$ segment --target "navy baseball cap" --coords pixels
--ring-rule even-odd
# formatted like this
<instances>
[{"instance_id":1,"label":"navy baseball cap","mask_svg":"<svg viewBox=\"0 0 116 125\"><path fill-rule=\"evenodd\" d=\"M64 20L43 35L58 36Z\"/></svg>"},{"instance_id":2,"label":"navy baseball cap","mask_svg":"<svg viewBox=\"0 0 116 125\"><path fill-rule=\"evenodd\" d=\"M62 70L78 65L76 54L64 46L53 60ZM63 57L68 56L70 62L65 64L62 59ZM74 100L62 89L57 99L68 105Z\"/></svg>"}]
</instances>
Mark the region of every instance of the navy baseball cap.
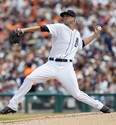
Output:
<instances>
[{"instance_id":1,"label":"navy baseball cap","mask_svg":"<svg viewBox=\"0 0 116 125\"><path fill-rule=\"evenodd\" d=\"M65 14L67 14L73 17L76 17L76 15L74 11L72 10L68 10L63 12L59 15L62 17L64 17Z\"/></svg>"}]
</instances>

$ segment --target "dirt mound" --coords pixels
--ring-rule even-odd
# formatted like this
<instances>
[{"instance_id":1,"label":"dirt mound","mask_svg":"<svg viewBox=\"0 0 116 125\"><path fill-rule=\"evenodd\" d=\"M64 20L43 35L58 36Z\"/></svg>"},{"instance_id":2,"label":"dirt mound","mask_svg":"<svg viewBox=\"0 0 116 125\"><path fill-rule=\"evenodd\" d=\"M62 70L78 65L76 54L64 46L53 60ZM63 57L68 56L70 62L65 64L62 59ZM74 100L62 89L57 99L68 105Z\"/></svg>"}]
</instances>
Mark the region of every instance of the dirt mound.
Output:
<instances>
[{"instance_id":1,"label":"dirt mound","mask_svg":"<svg viewBox=\"0 0 116 125\"><path fill-rule=\"evenodd\" d=\"M18 120L13 121L1 122L0 121L0 125L116 125L116 112L108 114L98 113L81 113L69 114L61 115L45 116L33 118L30 119L30 118Z\"/></svg>"}]
</instances>

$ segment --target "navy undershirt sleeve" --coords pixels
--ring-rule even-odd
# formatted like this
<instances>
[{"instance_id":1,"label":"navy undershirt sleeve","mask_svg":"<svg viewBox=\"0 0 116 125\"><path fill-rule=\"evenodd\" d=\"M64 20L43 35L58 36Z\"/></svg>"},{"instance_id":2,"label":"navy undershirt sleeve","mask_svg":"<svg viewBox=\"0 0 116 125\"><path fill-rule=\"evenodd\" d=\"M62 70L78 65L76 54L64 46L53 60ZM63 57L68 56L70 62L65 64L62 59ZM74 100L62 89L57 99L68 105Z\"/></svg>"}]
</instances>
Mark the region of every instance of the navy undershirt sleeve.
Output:
<instances>
[{"instance_id":1,"label":"navy undershirt sleeve","mask_svg":"<svg viewBox=\"0 0 116 125\"><path fill-rule=\"evenodd\" d=\"M82 47L86 46L85 45L84 40L82 40L82 45L83 43Z\"/></svg>"},{"instance_id":2,"label":"navy undershirt sleeve","mask_svg":"<svg viewBox=\"0 0 116 125\"><path fill-rule=\"evenodd\" d=\"M47 26L43 25L44 26L40 26L41 31L44 32L50 32Z\"/></svg>"}]
</instances>

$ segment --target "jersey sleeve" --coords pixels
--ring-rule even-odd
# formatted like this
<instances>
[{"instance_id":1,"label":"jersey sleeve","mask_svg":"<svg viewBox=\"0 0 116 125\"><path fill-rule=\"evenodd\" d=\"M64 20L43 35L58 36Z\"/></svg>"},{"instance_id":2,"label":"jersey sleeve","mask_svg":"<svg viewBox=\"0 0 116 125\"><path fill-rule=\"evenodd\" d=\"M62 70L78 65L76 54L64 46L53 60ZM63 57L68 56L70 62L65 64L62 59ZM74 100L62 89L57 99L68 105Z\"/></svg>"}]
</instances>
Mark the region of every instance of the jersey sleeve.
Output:
<instances>
[{"instance_id":1,"label":"jersey sleeve","mask_svg":"<svg viewBox=\"0 0 116 125\"><path fill-rule=\"evenodd\" d=\"M79 40L79 46L78 46L80 50L85 46L84 42L80 35L80 33L78 34Z\"/></svg>"},{"instance_id":2,"label":"jersey sleeve","mask_svg":"<svg viewBox=\"0 0 116 125\"><path fill-rule=\"evenodd\" d=\"M46 25L49 30L49 33L56 37L57 37L59 28L59 25L57 24L49 24L47 25Z\"/></svg>"}]
</instances>

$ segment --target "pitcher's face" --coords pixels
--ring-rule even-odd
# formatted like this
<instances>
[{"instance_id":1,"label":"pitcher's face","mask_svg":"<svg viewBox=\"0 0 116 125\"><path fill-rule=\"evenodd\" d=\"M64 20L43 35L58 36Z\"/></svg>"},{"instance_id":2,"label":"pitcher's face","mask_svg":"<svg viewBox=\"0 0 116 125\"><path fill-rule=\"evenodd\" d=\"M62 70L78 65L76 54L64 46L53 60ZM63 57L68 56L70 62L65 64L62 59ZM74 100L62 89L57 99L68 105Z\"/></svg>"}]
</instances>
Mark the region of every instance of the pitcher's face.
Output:
<instances>
[{"instance_id":1,"label":"pitcher's face","mask_svg":"<svg viewBox=\"0 0 116 125\"><path fill-rule=\"evenodd\" d=\"M68 25L69 25L75 22L75 18L67 14L66 13L63 17L64 23Z\"/></svg>"}]
</instances>

